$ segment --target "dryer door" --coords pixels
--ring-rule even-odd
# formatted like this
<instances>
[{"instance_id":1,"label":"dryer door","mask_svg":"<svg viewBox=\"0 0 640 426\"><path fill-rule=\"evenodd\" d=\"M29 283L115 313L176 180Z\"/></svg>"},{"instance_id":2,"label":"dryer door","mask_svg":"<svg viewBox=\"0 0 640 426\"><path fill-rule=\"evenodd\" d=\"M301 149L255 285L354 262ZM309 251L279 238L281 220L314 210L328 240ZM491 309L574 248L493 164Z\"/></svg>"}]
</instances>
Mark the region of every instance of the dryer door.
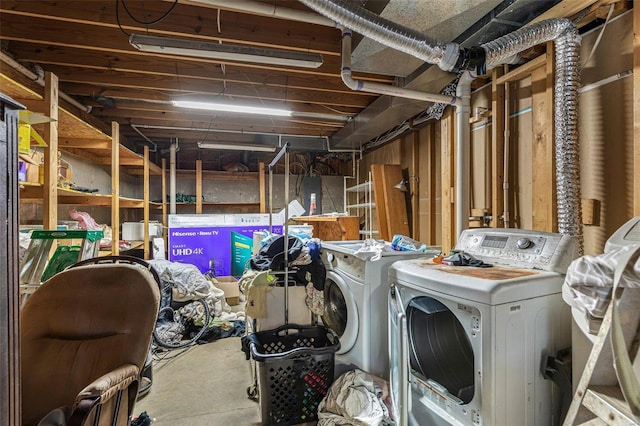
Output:
<instances>
[{"instance_id":1,"label":"dryer door","mask_svg":"<svg viewBox=\"0 0 640 426\"><path fill-rule=\"evenodd\" d=\"M324 292L325 309L322 318L324 324L338 335L341 347L335 354L343 354L349 352L355 344L359 332L358 309L356 300L351 289L347 284L345 278L334 271L327 271Z\"/></svg>"}]
</instances>

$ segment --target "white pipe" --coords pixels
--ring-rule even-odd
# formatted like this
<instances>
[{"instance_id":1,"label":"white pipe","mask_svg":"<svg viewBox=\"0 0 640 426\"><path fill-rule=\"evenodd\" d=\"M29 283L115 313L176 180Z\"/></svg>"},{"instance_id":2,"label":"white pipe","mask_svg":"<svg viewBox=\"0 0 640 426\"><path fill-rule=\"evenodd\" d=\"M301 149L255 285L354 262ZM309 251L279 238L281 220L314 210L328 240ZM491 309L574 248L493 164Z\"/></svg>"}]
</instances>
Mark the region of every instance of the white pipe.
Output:
<instances>
[{"instance_id":1,"label":"white pipe","mask_svg":"<svg viewBox=\"0 0 640 426\"><path fill-rule=\"evenodd\" d=\"M4 52L0 51L0 59L7 64L25 76L39 85L45 88L45 81L43 77L34 73L30 70L22 65ZM92 107L84 105L68 95L59 90L58 91L58 96L82 111L86 113L91 113Z\"/></svg>"},{"instance_id":2,"label":"white pipe","mask_svg":"<svg viewBox=\"0 0 640 426\"><path fill-rule=\"evenodd\" d=\"M325 26L331 27L335 27L335 23L331 20L321 15L300 10L281 7L274 4L268 4L245 0L190 0L194 3L201 3L217 7L221 7L226 9L249 13L262 16L291 20Z\"/></svg>"},{"instance_id":3,"label":"white pipe","mask_svg":"<svg viewBox=\"0 0 640 426\"><path fill-rule=\"evenodd\" d=\"M176 214L176 142L171 141L170 150L170 214Z\"/></svg>"},{"instance_id":4,"label":"white pipe","mask_svg":"<svg viewBox=\"0 0 640 426\"><path fill-rule=\"evenodd\" d=\"M465 71L460 77L456 90L456 96L461 100L456 105L456 196L455 231L459 237L460 233L469 227L470 201L470 123L469 123L471 112L471 82L475 79L475 75L469 71Z\"/></svg>"},{"instance_id":5,"label":"white pipe","mask_svg":"<svg viewBox=\"0 0 640 426\"><path fill-rule=\"evenodd\" d=\"M407 89L394 86L353 79L351 73L351 41L352 35L351 31L347 29L342 29L342 36L341 52L342 62L341 77L346 86L353 90L391 96L451 105L455 105L457 100L456 97L430 93Z\"/></svg>"},{"instance_id":6,"label":"white pipe","mask_svg":"<svg viewBox=\"0 0 640 426\"><path fill-rule=\"evenodd\" d=\"M510 91L509 84L508 81L505 85L505 126L503 138L503 182L502 186L503 194L503 224L504 228L510 228L510 218L509 203L510 199L509 192L509 182L510 160Z\"/></svg>"}]
</instances>

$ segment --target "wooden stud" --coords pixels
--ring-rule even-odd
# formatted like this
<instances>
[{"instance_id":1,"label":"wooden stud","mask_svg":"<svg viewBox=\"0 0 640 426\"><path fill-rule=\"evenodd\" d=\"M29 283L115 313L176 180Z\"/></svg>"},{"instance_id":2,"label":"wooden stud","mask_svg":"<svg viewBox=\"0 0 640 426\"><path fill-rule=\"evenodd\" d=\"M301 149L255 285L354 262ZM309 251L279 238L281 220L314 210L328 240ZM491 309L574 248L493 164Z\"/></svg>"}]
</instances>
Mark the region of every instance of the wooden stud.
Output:
<instances>
[{"instance_id":1,"label":"wooden stud","mask_svg":"<svg viewBox=\"0 0 640 426\"><path fill-rule=\"evenodd\" d=\"M149 208L150 199L149 166L149 146L145 145L143 149L144 164L143 187L143 200L144 204L143 211L144 240L144 259L150 259L150 244L149 225L150 207Z\"/></svg>"},{"instance_id":2,"label":"wooden stud","mask_svg":"<svg viewBox=\"0 0 640 426\"><path fill-rule=\"evenodd\" d=\"M517 81L529 76L535 70L546 65L547 59L547 55L543 54L511 71L502 75L502 76L497 78L497 84L500 85L510 82ZM498 70L497 67L494 71Z\"/></svg>"},{"instance_id":3,"label":"wooden stud","mask_svg":"<svg viewBox=\"0 0 640 426\"><path fill-rule=\"evenodd\" d=\"M633 126L634 130L633 135L634 146L633 151L633 180L634 184L633 191L633 208L634 216L640 216L640 7L633 7L633 30L634 34L633 41L633 85L634 89L633 104Z\"/></svg>"},{"instance_id":4,"label":"wooden stud","mask_svg":"<svg viewBox=\"0 0 640 426\"><path fill-rule=\"evenodd\" d=\"M497 67L492 72L492 113L491 146L491 166L492 170L491 187L491 194L492 196L491 205L493 213L490 225L492 228L502 227L504 223L498 216L504 211L503 186L504 141L505 123L505 86L498 83L498 78L504 74L504 67Z\"/></svg>"},{"instance_id":5,"label":"wooden stud","mask_svg":"<svg viewBox=\"0 0 640 426\"><path fill-rule=\"evenodd\" d=\"M119 123L115 122L112 122L112 132L111 136L112 140L111 159L111 182L112 188L111 192L112 206L111 215L112 237L112 255L119 255L120 225L120 190L119 186L120 178L119 155L120 151L119 133Z\"/></svg>"},{"instance_id":6,"label":"wooden stud","mask_svg":"<svg viewBox=\"0 0 640 426\"><path fill-rule=\"evenodd\" d=\"M45 161L44 165L43 212L43 228L49 230L56 230L58 221L57 208L57 187L58 165L58 119L59 115L58 100L59 89L58 84L58 77L50 72L45 72L45 104L48 109L44 112L54 121L44 124L44 132L43 136L48 146L44 148L44 153Z\"/></svg>"},{"instance_id":7,"label":"wooden stud","mask_svg":"<svg viewBox=\"0 0 640 426\"><path fill-rule=\"evenodd\" d=\"M167 172L166 163L166 159L162 157L161 162L161 166L162 170L161 181L162 205L161 203L162 213L163 237L166 245L167 237L167 230L168 226L167 215L168 210L167 209L167 200L166 196L167 192L166 173Z\"/></svg>"},{"instance_id":8,"label":"wooden stud","mask_svg":"<svg viewBox=\"0 0 640 426\"><path fill-rule=\"evenodd\" d=\"M449 253L453 246L455 239L455 233L454 208L455 196L454 192L455 188L454 147L454 130L455 126L453 109L448 109L445 113L440 121L441 131L440 130L441 144L441 169L442 179L441 183L442 203L442 230L441 243L443 252Z\"/></svg>"},{"instance_id":9,"label":"wooden stud","mask_svg":"<svg viewBox=\"0 0 640 426\"><path fill-rule=\"evenodd\" d=\"M418 130L414 130L412 136L413 136L412 143L412 155L411 159L412 163L409 175L409 186L411 199L412 219L411 229L412 233L411 234L412 238L417 239L420 233L419 224L420 226L419 217L419 182L418 171L420 167L420 133Z\"/></svg>"},{"instance_id":10,"label":"wooden stud","mask_svg":"<svg viewBox=\"0 0 640 426\"><path fill-rule=\"evenodd\" d=\"M198 159L195 163L195 167L196 171L195 175L196 197L196 214L202 214L202 188L203 184L202 173L202 160Z\"/></svg>"},{"instance_id":11,"label":"wooden stud","mask_svg":"<svg viewBox=\"0 0 640 426\"><path fill-rule=\"evenodd\" d=\"M532 148L532 195L533 199L532 208L533 230L549 232L556 232L557 228L555 186L555 166L553 128L554 121L553 116L553 80L554 76L553 61L554 50L553 42L547 43L546 62L546 67L535 69L532 73L532 125L533 129Z\"/></svg>"},{"instance_id":12,"label":"wooden stud","mask_svg":"<svg viewBox=\"0 0 640 426\"><path fill-rule=\"evenodd\" d=\"M265 166L264 162L259 162L259 191L260 209L260 213L266 213L266 194L265 171Z\"/></svg>"},{"instance_id":13,"label":"wooden stud","mask_svg":"<svg viewBox=\"0 0 640 426\"><path fill-rule=\"evenodd\" d=\"M599 201L594 199L581 199L582 213L582 223L585 225L595 226L599 226Z\"/></svg>"},{"instance_id":14,"label":"wooden stud","mask_svg":"<svg viewBox=\"0 0 640 426\"><path fill-rule=\"evenodd\" d=\"M428 153L426 161L427 167L427 176L428 180L427 187L428 194L427 195L428 232L427 237L430 245L436 245L437 243L436 239L437 233L436 229L437 223L436 201L437 193L436 181L437 165L437 156L435 134L435 125L431 124L428 128L427 133L428 138L427 141Z\"/></svg>"}]
</instances>

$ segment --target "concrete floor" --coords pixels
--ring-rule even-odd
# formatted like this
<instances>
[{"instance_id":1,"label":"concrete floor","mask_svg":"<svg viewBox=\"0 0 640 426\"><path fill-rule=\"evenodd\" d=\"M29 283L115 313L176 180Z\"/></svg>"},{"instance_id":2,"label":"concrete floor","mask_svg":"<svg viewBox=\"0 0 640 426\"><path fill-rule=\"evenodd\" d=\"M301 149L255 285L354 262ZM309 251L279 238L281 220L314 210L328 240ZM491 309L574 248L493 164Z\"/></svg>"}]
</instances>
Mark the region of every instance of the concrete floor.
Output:
<instances>
[{"instance_id":1,"label":"concrete floor","mask_svg":"<svg viewBox=\"0 0 640 426\"><path fill-rule=\"evenodd\" d=\"M252 384L251 367L240 348L240 337L223 338L205 345L196 345L183 352L176 350L168 353L167 358L160 361L154 360L153 369L153 383L148 394L140 399L134 407L134 416L146 411L151 418L155 418L154 426L206 426L261 425L260 405L247 397L246 388Z\"/></svg>"},{"instance_id":2,"label":"concrete floor","mask_svg":"<svg viewBox=\"0 0 640 426\"><path fill-rule=\"evenodd\" d=\"M247 397L246 389L253 384L250 362L246 360L241 348L239 337L229 337L206 344L194 346L183 352L176 350L168 353L168 357L160 361L153 360L153 382L149 392L136 403L133 413L137 416L144 411L155 420L152 426L254 426L262 424L259 404ZM317 424L313 422L304 424L309 426Z\"/></svg>"}]
</instances>

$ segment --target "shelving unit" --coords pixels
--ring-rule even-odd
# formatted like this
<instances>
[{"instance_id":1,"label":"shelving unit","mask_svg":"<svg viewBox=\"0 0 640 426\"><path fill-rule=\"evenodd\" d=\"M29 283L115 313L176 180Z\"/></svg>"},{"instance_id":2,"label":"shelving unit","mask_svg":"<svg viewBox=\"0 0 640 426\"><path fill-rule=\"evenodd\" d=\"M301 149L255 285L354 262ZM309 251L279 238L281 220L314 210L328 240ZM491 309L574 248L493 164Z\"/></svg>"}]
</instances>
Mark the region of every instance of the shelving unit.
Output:
<instances>
[{"instance_id":1,"label":"shelving unit","mask_svg":"<svg viewBox=\"0 0 640 426\"><path fill-rule=\"evenodd\" d=\"M26 106L29 110L44 114L55 120L51 123L34 125L48 144L44 151L44 184L20 183L20 202L43 204L43 225L45 229L55 229L57 225L57 205L73 205L102 206L111 208L112 242L112 254L119 254L119 208L144 209L145 230L148 228L149 210L164 208L162 203L151 203L149 192L149 175L163 175L163 169L150 162L148 146L142 156L119 144L119 123L112 123L111 135L84 120L58 104L57 76L46 72L44 88L37 87L29 82L22 83L19 77L12 75L11 70L3 68L0 74L0 86L3 92ZM112 184L111 194L93 194L57 187L57 151L69 153L99 165L109 165L111 169ZM119 178L121 170L130 175L143 177L144 193L143 199L121 197ZM145 258L149 257L148 235L145 231Z\"/></svg>"},{"instance_id":2,"label":"shelving unit","mask_svg":"<svg viewBox=\"0 0 640 426\"><path fill-rule=\"evenodd\" d=\"M195 206L195 213L199 214L203 213L204 207L208 206L233 209L238 210L238 209L249 208L252 213L256 213L255 209L260 209L256 212L262 213L266 213L266 206L264 162L259 163L259 172L240 172L218 171L203 171L201 160L196 160L196 171L186 170L176 170L176 178L195 178L195 203L176 203L176 206ZM220 180L229 182L250 181L256 181L259 186L259 199L255 201L244 202L240 201L203 201L202 199L204 180Z\"/></svg>"},{"instance_id":3,"label":"shelving unit","mask_svg":"<svg viewBox=\"0 0 640 426\"><path fill-rule=\"evenodd\" d=\"M359 218L363 215L365 220L364 229L360 230L358 234L366 236L364 238L373 238L378 235L378 231L374 229L373 220L373 211L376 207L373 195L373 187L371 179L371 173L369 172L368 180L350 187L345 187L345 197L347 214L353 215ZM352 204L348 203L349 199L348 194L355 194L356 202Z\"/></svg>"}]
</instances>

